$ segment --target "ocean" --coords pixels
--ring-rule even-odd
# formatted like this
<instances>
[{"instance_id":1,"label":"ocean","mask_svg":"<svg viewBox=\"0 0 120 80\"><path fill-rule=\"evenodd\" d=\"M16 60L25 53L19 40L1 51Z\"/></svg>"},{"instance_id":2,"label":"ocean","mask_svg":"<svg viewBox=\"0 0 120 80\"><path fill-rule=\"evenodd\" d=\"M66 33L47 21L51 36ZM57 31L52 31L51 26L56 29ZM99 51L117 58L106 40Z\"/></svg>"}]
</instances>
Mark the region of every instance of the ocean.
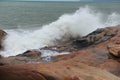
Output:
<instances>
[{"instance_id":1,"label":"ocean","mask_svg":"<svg viewBox=\"0 0 120 80\"><path fill-rule=\"evenodd\" d=\"M0 52L0 54L6 57L11 56L16 56L14 55L20 54L28 50L33 49L38 49L47 46L54 45L58 39L59 40L62 41L67 40L72 37L74 38L84 36L98 28L102 28L117 25L119 25L120 21L120 3L114 2L103 2L105 3L99 2L82 2L84 3L76 2L0 2L0 29L2 29L8 33L6 34L8 34L3 42L4 50Z\"/></svg>"}]
</instances>

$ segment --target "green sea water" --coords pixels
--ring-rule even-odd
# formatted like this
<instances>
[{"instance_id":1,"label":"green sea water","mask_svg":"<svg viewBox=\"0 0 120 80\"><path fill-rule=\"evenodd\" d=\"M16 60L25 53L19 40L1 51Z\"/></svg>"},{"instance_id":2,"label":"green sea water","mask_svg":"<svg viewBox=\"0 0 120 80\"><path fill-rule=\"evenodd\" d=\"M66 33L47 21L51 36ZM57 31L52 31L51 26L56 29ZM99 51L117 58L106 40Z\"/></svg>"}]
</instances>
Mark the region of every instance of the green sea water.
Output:
<instances>
[{"instance_id":1,"label":"green sea water","mask_svg":"<svg viewBox=\"0 0 120 80\"><path fill-rule=\"evenodd\" d=\"M119 15L120 11L120 3L114 2L113 4L112 2L106 3L108 2L104 3L100 2L101 3L88 3L72 2L0 2L0 28L5 29L10 29L25 28L36 27L40 27L44 25L45 25L57 20L61 15L69 13L73 13L81 7L88 6L92 8L93 8L94 11L102 13L106 15L108 15L114 12L118 13Z\"/></svg>"}]
</instances>

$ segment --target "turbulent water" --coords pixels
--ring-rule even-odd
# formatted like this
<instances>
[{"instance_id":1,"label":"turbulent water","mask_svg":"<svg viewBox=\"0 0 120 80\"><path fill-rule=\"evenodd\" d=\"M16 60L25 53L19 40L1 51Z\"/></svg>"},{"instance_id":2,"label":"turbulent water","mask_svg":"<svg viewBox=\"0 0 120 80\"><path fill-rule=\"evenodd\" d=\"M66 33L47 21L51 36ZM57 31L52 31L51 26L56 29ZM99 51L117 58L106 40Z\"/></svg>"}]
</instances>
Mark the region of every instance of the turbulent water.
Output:
<instances>
[{"instance_id":1,"label":"turbulent water","mask_svg":"<svg viewBox=\"0 0 120 80\"><path fill-rule=\"evenodd\" d=\"M45 46L54 45L57 41L61 41L66 40L72 37L78 37L83 36L93 31L98 28L101 28L109 26L118 25L120 22L120 12L119 7L120 9L120 3L61 3L49 2L51 3L45 2L0 2L0 28L5 30L8 34L3 42L3 46L5 47L4 51L0 51L3 56L13 56L24 52L27 50L34 49L38 49Z\"/></svg>"}]
</instances>

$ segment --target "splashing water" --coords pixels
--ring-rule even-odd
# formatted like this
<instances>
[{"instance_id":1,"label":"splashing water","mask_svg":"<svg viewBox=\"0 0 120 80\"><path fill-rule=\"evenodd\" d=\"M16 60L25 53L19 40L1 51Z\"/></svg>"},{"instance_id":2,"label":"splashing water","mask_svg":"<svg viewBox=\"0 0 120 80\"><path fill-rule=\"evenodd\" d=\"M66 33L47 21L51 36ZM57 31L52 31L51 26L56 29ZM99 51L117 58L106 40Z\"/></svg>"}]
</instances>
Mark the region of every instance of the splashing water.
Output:
<instances>
[{"instance_id":1,"label":"splashing water","mask_svg":"<svg viewBox=\"0 0 120 80\"><path fill-rule=\"evenodd\" d=\"M27 50L33 49L37 49L45 46L54 45L54 44L56 41L57 40L66 40L70 38L71 37L85 36L87 34L93 31L98 28L102 28L106 26L109 26L116 25L120 22L120 18L119 14L114 13L106 17L105 21L103 21L103 17L101 16L105 15L101 13L97 13L90 9L91 8L86 7L85 8L81 8L74 13L70 14L65 14L60 17L59 18L58 20L47 25L43 26L42 27L42 28L31 30L26 30L28 31L22 30L6 30L6 31L8 34L3 44L5 48L5 50L1 52L2 55L7 57L8 56L13 56L22 53Z\"/></svg>"}]
</instances>

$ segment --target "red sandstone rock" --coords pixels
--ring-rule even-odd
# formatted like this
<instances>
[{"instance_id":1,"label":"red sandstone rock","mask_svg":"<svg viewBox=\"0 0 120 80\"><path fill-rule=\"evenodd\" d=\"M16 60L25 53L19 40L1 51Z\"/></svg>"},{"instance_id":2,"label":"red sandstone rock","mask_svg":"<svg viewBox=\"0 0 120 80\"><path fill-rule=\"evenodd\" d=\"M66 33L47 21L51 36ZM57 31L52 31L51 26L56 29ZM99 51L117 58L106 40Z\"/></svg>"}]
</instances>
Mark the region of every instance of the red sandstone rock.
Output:
<instances>
[{"instance_id":1,"label":"red sandstone rock","mask_svg":"<svg viewBox=\"0 0 120 80\"><path fill-rule=\"evenodd\" d=\"M3 65L10 65L21 64L25 64L28 63L26 64L31 63L41 63L41 58L37 58L33 57L35 58L23 57L18 56L14 57L15 56L11 57L5 58L0 59L0 64Z\"/></svg>"},{"instance_id":2,"label":"red sandstone rock","mask_svg":"<svg viewBox=\"0 0 120 80\"><path fill-rule=\"evenodd\" d=\"M26 64L22 65L6 66L0 66L0 79L5 80L120 80L119 78L104 70L103 70L93 67L88 66L79 62L75 62L71 60L67 61L62 61L55 63L39 64ZM72 61L71 62L71 63L68 62ZM7 75L8 77L5 76Z\"/></svg>"},{"instance_id":3,"label":"red sandstone rock","mask_svg":"<svg viewBox=\"0 0 120 80\"><path fill-rule=\"evenodd\" d=\"M25 68L19 68L12 66L0 66L0 80L46 80L41 74L34 70Z\"/></svg>"},{"instance_id":4,"label":"red sandstone rock","mask_svg":"<svg viewBox=\"0 0 120 80\"><path fill-rule=\"evenodd\" d=\"M70 54L57 56L53 57L59 61L63 60L67 60L71 59L76 62L80 62L88 65L91 66L97 67L108 70L110 72L118 76L120 75L120 67L111 67L111 71L109 67L110 66L113 66L113 62L115 66L116 65L120 65L119 61L120 61L119 55L120 47L119 49L120 43L120 26L116 26L118 27L112 27L107 30L101 30L106 32L104 34L103 36L103 31L102 33L100 32L99 36L97 35L99 34L95 34L98 32L95 32L93 37L92 38L98 37L101 36L100 37L100 38L93 41L97 41L97 42L91 43L93 40L93 38L92 40L89 36L86 38L90 38L86 43L85 41L84 44L88 44L90 42L90 45L88 46L84 46L82 49L83 50L80 50L77 52ZM76 44L78 48L80 45L80 49L81 47L81 43L77 44ZM106 37L111 35L115 35L114 36L110 36L112 37L108 39L108 37ZM115 55L112 57L111 58L111 52L112 54L113 55ZM108 46L110 47L111 44L112 48L107 48L109 47ZM111 60L113 60L111 64L110 65ZM113 57L116 56L118 57L116 58ZM98 42L101 41L100 43L96 43ZM100 66L102 65L104 64L104 66ZM109 65L109 66L105 66L105 65ZM89 35L91 35L90 33ZM93 33L92 34L93 36ZM117 46L114 46L115 45Z\"/></svg>"},{"instance_id":5,"label":"red sandstone rock","mask_svg":"<svg viewBox=\"0 0 120 80\"><path fill-rule=\"evenodd\" d=\"M72 48L72 47L79 50L80 51L69 54L59 56L51 57L57 61L58 62L52 62L41 64L29 64L6 66L0 66L0 74L4 75L4 79L6 74L8 75L8 76L7 80L14 80L14 76L19 75L22 75L22 77L19 77L17 76L17 80L23 80L26 75L25 76L21 74L23 73L21 71L19 74L19 72L22 68L24 73L25 72L24 70L28 69L28 72L32 70L38 73L39 73L40 77L38 77L42 80L120 80L120 65L119 58L115 59L115 58L108 57L110 56L110 50L108 49L108 45L120 45L120 26L116 26L118 27L113 27L104 29L100 29L78 40L73 42L72 45L66 45L65 48L67 47ZM26 80L30 80L27 76ZM7 70L9 73L6 72L6 68L7 66ZM29 75L34 77L34 75L30 74ZM119 51L118 47L116 53ZM11 72L14 71L15 71L15 73ZM3 71L4 74L2 74ZM2 77L3 78L1 75L0 78ZM6 73L4 73L5 71ZM27 72L26 74L28 74ZM81 42L83 43L80 43ZM118 57L118 54L117 55ZM42 78L44 79L41 79Z\"/></svg>"},{"instance_id":6,"label":"red sandstone rock","mask_svg":"<svg viewBox=\"0 0 120 80\"><path fill-rule=\"evenodd\" d=\"M109 45L108 48L110 54L116 57L119 57L120 59L120 45Z\"/></svg>"},{"instance_id":7,"label":"red sandstone rock","mask_svg":"<svg viewBox=\"0 0 120 80\"><path fill-rule=\"evenodd\" d=\"M100 68L104 69L120 77L120 63L115 61L116 60L111 60L113 59L106 61L102 64L101 63Z\"/></svg>"}]
</instances>

